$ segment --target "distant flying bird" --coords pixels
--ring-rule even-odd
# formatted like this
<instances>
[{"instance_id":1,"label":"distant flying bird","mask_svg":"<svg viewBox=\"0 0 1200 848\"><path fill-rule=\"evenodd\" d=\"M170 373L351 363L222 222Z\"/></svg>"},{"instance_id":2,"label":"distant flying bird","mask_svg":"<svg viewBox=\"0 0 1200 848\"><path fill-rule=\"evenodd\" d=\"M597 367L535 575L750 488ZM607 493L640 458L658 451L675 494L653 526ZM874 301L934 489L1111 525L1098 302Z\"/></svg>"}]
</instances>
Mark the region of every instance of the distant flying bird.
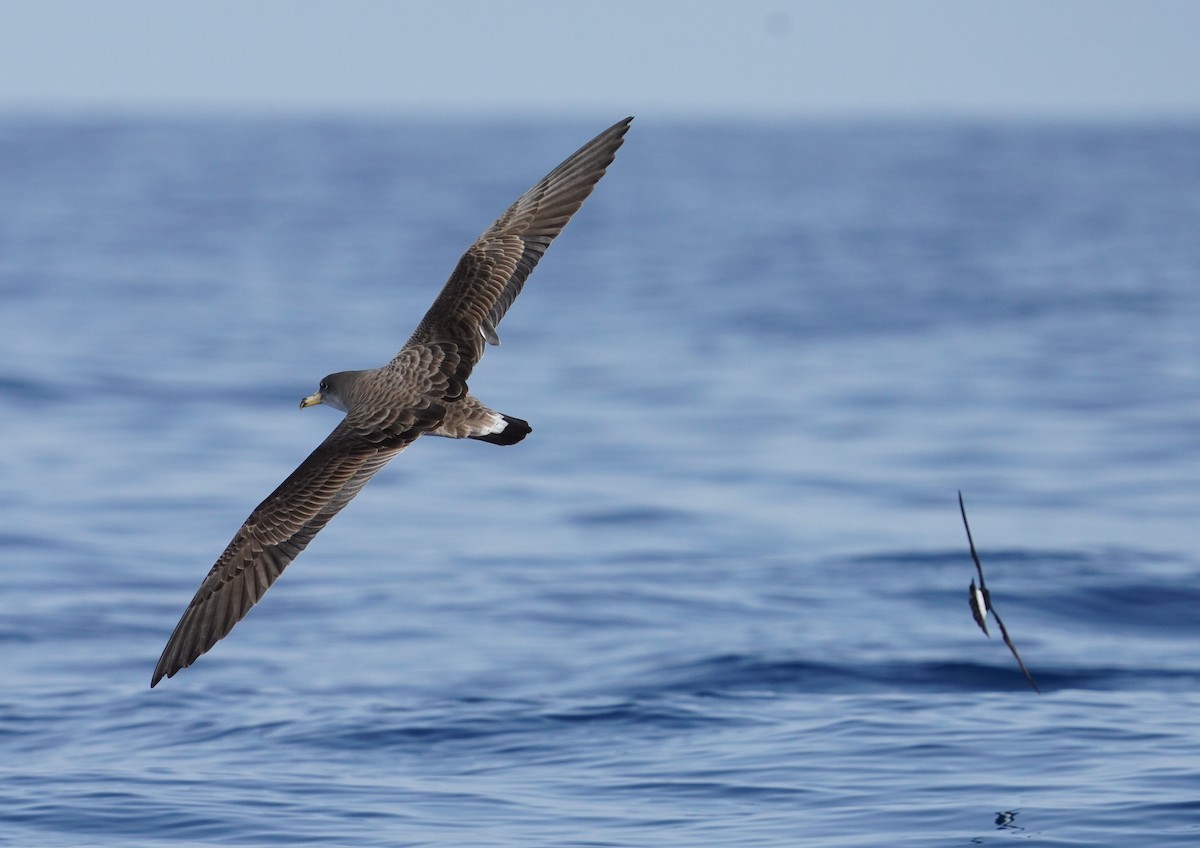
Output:
<instances>
[{"instance_id":1,"label":"distant flying bird","mask_svg":"<svg viewBox=\"0 0 1200 848\"><path fill-rule=\"evenodd\" d=\"M986 621L988 612L992 613L1000 630L1006 645L1012 653L1025 677L1035 691L1040 692L1039 688L1025 665L1012 641L1002 620L992 604L989 592L987 588L980 560L973 540L966 513L961 490L958 494L960 511L970 548L970 552L978 574L979 584L972 580L969 590L969 601L974 620L990 639Z\"/></svg>"},{"instance_id":2,"label":"distant flying bird","mask_svg":"<svg viewBox=\"0 0 1200 848\"><path fill-rule=\"evenodd\" d=\"M349 502L384 464L422 435L475 439L501 445L517 444L532 430L526 421L495 412L468 393L467 381L487 344L500 344L496 329L547 248L587 198L614 159L633 118L626 118L595 137L525 193L471 245L409 340L390 362L377 369L333 373L321 380L318 391L301 400L301 408L323 403L347 414L333 431L270 496L254 509L205 578L170 637L153 673L151 686L185 668L227 635L314 537Z\"/></svg>"}]
</instances>

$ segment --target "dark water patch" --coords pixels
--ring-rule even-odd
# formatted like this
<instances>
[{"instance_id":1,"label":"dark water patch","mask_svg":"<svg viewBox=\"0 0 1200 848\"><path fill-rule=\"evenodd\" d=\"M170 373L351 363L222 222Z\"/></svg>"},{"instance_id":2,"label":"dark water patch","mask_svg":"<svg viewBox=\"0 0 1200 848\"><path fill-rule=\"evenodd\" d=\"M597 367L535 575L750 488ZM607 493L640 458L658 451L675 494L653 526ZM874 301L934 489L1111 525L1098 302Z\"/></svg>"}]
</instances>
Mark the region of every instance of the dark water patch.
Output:
<instances>
[{"instance_id":1,"label":"dark water patch","mask_svg":"<svg viewBox=\"0 0 1200 848\"><path fill-rule=\"evenodd\" d=\"M455 752L455 756L469 755L472 750L518 752L525 756L552 756L563 744L563 737L578 734L598 740L608 732L639 737L729 724L730 718L710 715L698 704L657 697L625 700L590 700L583 702L520 702L474 699L436 704L424 709L376 706L363 711L320 713L303 722L271 728L269 732L283 742L341 751L361 750L402 752L424 757L432 751Z\"/></svg>"},{"instance_id":2,"label":"dark water patch","mask_svg":"<svg viewBox=\"0 0 1200 848\"><path fill-rule=\"evenodd\" d=\"M742 694L809 693L834 694L952 692L1029 692L1028 683L1005 655L994 663L958 661L888 662L864 662L847 659L844 663L773 659L743 655L718 656L653 671L653 684L639 678L628 684L634 692L656 691L718 697ZM1200 685L1200 671L1165 667L1136 668L1093 666L1078 668L1042 664L1033 669L1040 686L1048 693L1061 690L1118 690L1189 691Z\"/></svg>"},{"instance_id":3,"label":"dark water patch","mask_svg":"<svg viewBox=\"0 0 1200 848\"><path fill-rule=\"evenodd\" d=\"M72 393L66 386L49 382L11 375L0 374L0 398L9 403L22 405L31 404L39 407L64 402L70 399Z\"/></svg>"},{"instance_id":4,"label":"dark water patch","mask_svg":"<svg viewBox=\"0 0 1200 848\"><path fill-rule=\"evenodd\" d=\"M602 511L583 512L573 515L572 520L580 524L601 526L648 525L656 525L672 523L689 523L697 521L697 517L685 511L653 507L631 507Z\"/></svg>"},{"instance_id":5,"label":"dark water patch","mask_svg":"<svg viewBox=\"0 0 1200 848\"><path fill-rule=\"evenodd\" d=\"M1200 589L1175 583L1154 585L1144 582L1132 583L1088 587L1072 595L1070 607L1059 612L1080 621L1089 622L1101 619L1116 630L1136 629L1164 631L1177 636L1196 631L1200 624L1195 612L1200 606Z\"/></svg>"}]
</instances>

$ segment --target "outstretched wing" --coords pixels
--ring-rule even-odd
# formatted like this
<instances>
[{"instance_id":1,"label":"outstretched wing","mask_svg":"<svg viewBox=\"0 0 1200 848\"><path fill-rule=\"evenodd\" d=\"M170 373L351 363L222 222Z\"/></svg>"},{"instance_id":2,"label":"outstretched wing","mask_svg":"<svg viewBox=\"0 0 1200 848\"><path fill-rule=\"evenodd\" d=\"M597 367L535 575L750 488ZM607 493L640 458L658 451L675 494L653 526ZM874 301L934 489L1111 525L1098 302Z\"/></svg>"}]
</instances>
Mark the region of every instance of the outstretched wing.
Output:
<instances>
[{"instance_id":1,"label":"outstretched wing","mask_svg":"<svg viewBox=\"0 0 1200 848\"><path fill-rule=\"evenodd\" d=\"M1002 635L1003 639L1005 643L1016 660L1021 671L1034 690L1040 694L1040 688L1036 683L1021 657L1008 633L1006 628L1001 618L994 608L989 605L991 610Z\"/></svg>"},{"instance_id":2,"label":"outstretched wing","mask_svg":"<svg viewBox=\"0 0 1200 848\"><path fill-rule=\"evenodd\" d=\"M527 191L468 249L405 347L448 341L459 346L462 360L458 379L465 380L484 351L484 343L500 343L495 330L547 248L581 206L613 160L633 118L626 118L598 135Z\"/></svg>"},{"instance_id":3,"label":"outstretched wing","mask_svg":"<svg viewBox=\"0 0 1200 848\"><path fill-rule=\"evenodd\" d=\"M231 631L317 533L360 491L369 479L389 460L419 436L419 430L381 443L367 442L344 420L273 493L266 498L249 516L205 578L170 637L154 671L151 686L191 664Z\"/></svg>"}]
</instances>

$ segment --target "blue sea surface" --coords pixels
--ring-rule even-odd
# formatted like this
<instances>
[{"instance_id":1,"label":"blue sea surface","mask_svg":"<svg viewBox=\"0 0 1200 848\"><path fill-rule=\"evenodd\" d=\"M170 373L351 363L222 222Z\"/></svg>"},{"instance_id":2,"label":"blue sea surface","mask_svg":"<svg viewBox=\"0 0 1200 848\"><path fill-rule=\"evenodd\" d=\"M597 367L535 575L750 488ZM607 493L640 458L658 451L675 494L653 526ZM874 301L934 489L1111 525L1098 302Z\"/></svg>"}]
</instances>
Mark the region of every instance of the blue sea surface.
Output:
<instances>
[{"instance_id":1,"label":"blue sea surface","mask_svg":"<svg viewBox=\"0 0 1200 848\"><path fill-rule=\"evenodd\" d=\"M519 446L423 438L393 461L313 543L234 632L190 668L150 690L150 672L183 607L245 516L336 424L338 412L296 407L327 372L382 365L407 338L466 246L522 191L619 114L585 123L0 117L0 736L0 846L854 846L1197 846L1200 828L1200 125L1164 124L908 123L670 124L639 117L608 175L542 261L471 380L473 394L534 427ZM974 574L955 500L962 488L994 602L1044 694L1031 690L999 638L985 638L971 618L966 589Z\"/></svg>"}]
</instances>

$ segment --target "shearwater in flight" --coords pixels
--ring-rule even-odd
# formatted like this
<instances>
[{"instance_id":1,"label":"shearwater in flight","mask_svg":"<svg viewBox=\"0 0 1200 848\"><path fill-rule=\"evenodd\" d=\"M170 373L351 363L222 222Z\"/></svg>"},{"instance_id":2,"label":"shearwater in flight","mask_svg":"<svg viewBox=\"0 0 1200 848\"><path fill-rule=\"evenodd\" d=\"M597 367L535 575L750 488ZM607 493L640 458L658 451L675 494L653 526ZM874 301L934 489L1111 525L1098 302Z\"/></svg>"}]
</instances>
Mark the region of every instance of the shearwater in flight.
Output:
<instances>
[{"instance_id":1,"label":"shearwater in flight","mask_svg":"<svg viewBox=\"0 0 1200 848\"><path fill-rule=\"evenodd\" d=\"M973 540L966 513L961 490L958 494L960 511L969 544L971 556L977 571L979 582L978 587L973 579L969 588L969 602L975 622L990 639L990 634L987 627L986 618L989 612L994 616L1005 643L1015 658L1023 674L1034 690L1040 693L1040 689L1025 665L1009 635L1002 620L992 604L990 594L986 585L980 560Z\"/></svg>"},{"instance_id":2,"label":"shearwater in flight","mask_svg":"<svg viewBox=\"0 0 1200 848\"><path fill-rule=\"evenodd\" d=\"M389 362L376 369L333 373L321 380L318 391L301 400L301 408L323 403L347 414L330 434L273 493L255 508L208 573L172 633L153 672L151 686L185 668L225 637L317 534L350 501L382 466L422 435L470 438L502 445L517 444L532 430L526 421L491 410L468 392L467 381L486 344L499 344L496 329L546 249L588 197L613 160L633 118L626 118L595 137L526 192L470 246L404 348Z\"/></svg>"}]
</instances>

